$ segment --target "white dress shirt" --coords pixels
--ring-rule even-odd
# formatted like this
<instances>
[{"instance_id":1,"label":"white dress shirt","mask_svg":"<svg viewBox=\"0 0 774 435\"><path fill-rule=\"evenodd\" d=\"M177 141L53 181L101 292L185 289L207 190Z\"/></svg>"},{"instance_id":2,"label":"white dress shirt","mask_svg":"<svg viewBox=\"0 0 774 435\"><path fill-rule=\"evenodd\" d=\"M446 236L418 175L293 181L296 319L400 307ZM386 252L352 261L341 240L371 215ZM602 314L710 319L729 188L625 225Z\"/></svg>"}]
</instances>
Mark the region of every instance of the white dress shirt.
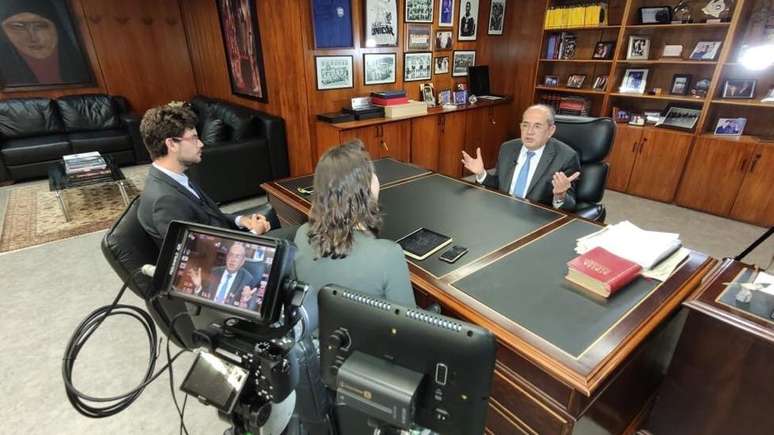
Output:
<instances>
[{"instance_id":1,"label":"white dress shirt","mask_svg":"<svg viewBox=\"0 0 774 435\"><path fill-rule=\"evenodd\" d=\"M507 192L512 195L518 175L527 160L527 151L533 151L534 155L530 160L530 165L527 177L525 195L526 197L526 191L528 191L537 168L539 162L545 148L545 144L538 149L534 150L529 150L526 146L522 145L517 159L517 163L511 179L509 185ZM480 184L483 182L487 175L485 172L481 177L476 176L476 181Z\"/></svg>"}]
</instances>

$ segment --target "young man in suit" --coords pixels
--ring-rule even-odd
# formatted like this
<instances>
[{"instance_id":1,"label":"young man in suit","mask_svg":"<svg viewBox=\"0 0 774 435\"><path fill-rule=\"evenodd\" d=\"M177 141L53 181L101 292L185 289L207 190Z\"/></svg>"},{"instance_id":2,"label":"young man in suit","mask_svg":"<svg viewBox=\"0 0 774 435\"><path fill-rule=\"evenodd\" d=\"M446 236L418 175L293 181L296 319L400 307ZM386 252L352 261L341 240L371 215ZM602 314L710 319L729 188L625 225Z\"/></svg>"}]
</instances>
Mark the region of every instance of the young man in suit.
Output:
<instances>
[{"instance_id":1,"label":"young man in suit","mask_svg":"<svg viewBox=\"0 0 774 435\"><path fill-rule=\"evenodd\" d=\"M203 144L196 133L196 114L188 107L167 105L149 109L141 121L140 130L146 147L153 161L142 192L138 212L138 218L143 228L160 247L167 232L169 223L173 220L187 221L230 229L242 229L258 234L266 233L271 226L264 216L258 214L237 216L221 212L217 204L187 178L185 170L201 161Z\"/></svg>"},{"instance_id":2,"label":"young man in suit","mask_svg":"<svg viewBox=\"0 0 774 435\"><path fill-rule=\"evenodd\" d=\"M518 198L524 198L568 211L575 211L575 193L572 182L579 177L580 164L578 154L569 146L558 140L551 138L556 129L554 122L554 112L551 107L543 105L534 105L525 110L520 124L521 138L508 141L501 145L495 174L486 172L479 147L474 158L462 151L462 162L465 168L476 175L476 181L487 186L497 188L501 191Z\"/></svg>"}]
</instances>

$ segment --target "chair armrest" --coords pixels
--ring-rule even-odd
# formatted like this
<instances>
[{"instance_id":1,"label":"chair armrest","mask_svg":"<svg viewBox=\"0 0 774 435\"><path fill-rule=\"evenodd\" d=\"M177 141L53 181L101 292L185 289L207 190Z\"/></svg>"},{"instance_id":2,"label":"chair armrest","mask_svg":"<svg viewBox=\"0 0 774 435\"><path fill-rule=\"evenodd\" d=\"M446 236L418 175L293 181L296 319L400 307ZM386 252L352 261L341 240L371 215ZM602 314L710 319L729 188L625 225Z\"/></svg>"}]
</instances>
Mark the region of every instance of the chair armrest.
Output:
<instances>
[{"instance_id":1,"label":"chair armrest","mask_svg":"<svg viewBox=\"0 0 774 435\"><path fill-rule=\"evenodd\" d=\"M115 103L120 116L121 115L130 113L130 107L128 101L125 97L121 96L112 96L112 98Z\"/></svg>"},{"instance_id":2,"label":"chair armrest","mask_svg":"<svg viewBox=\"0 0 774 435\"><path fill-rule=\"evenodd\" d=\"M578 216L595 222L604 223L606 216L606 207L602 204L593 204L585 207L578 207L574 213Z\"/></svg>"},{"instance_id":3,"label":"chair armrest","mask_svg":"<svg viewBox=\"0 0 774 435\"><path fill-rule=\"evenodd\" d=\"M289 167L286 136L285 124L282 118L267 114L259 111L255 111L255 118L263 134L267 141L272 180L289 177Z\"/></svg>"},{"instance_id":4,"label":"chair armrest","mask_svg":"<svg viewBox=\"0 0 774 435\"><path fill-rule=\"evenodd\" d=\"M131 140L136 162L141 163L150 162L150 156L145 147L139 131L139 127L141 119L137 114L129 113L122 113L120 117L122 125L126 128Z\"/></svg>"},{"instance_id":5,"label":"chair armrest","mask_svg":"<svg viewBox=\"0 0 774 435\"><path fill-rule=\"evenodd\" d=\"M11 176L7 168L3 158L0 155L0 183L2 183L11 180ZM2 148L2 142L0 142L0 148Z\"/></svg>"}]
</instances>

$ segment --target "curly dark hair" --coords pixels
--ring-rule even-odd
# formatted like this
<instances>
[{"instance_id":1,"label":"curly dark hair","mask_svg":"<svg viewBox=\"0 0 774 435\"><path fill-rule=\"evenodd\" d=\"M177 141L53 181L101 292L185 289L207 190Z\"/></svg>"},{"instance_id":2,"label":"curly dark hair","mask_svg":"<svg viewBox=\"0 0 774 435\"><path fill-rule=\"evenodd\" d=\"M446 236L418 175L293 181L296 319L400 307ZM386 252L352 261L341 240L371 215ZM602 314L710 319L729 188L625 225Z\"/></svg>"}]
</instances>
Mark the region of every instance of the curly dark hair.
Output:
<instances>
[{"instance_id":1,"label":"curly dark hair","mask_svg":"<svg viewBox=\"0 0 774 435\"><path fill-rule=\"evenodd\" d=\"M190 107L185 105L179 106L165 105L149 109L144 115L140 124L140 131L144 144L150 155L154 160L167 154L167 147L164 141L168 138L182 137L186 129L192 129L196 128L197 116Z\"/></svg>"},{"instance_id":2,"label":"curly dark hair","mask_svg":"<svg viewBox=\"0 0 774 435\"><path fill-rule=\"evenodd\" d=\"M309 220L308 240L318 257L329 257L335 259L344 258L351 252L355 231L362 230L377 235L382 225L382 218L377 201L371 191L371 184L374 168L361 140L357 139L327 150L321 157L316 168L314 178L314 189Z\"/></svg>"}]
</instances>

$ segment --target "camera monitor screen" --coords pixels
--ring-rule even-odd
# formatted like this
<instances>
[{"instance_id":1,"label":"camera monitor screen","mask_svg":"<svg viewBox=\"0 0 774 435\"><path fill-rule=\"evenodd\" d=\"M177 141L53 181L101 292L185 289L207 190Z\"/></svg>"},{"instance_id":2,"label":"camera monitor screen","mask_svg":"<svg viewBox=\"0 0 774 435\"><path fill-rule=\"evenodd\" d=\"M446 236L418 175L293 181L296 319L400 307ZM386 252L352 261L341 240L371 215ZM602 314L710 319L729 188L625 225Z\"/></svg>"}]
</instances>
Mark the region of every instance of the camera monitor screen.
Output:
<instances>
[{"instance_id":1,"label":"camera monitor screen","mask_svg":"<svg viewBox=\"0 0 774 435\"><path fill-rule=\"evenodd\" d=\"M258 237L245 233L177 222L172 222L169 231L164 243L157 268L165 271L161 287L170 295L256 321L262 323L271 323L277 319L279 306L279 288L283 272L282 258L283 242L263 237Z\"/></svg>"}]
</instances>

